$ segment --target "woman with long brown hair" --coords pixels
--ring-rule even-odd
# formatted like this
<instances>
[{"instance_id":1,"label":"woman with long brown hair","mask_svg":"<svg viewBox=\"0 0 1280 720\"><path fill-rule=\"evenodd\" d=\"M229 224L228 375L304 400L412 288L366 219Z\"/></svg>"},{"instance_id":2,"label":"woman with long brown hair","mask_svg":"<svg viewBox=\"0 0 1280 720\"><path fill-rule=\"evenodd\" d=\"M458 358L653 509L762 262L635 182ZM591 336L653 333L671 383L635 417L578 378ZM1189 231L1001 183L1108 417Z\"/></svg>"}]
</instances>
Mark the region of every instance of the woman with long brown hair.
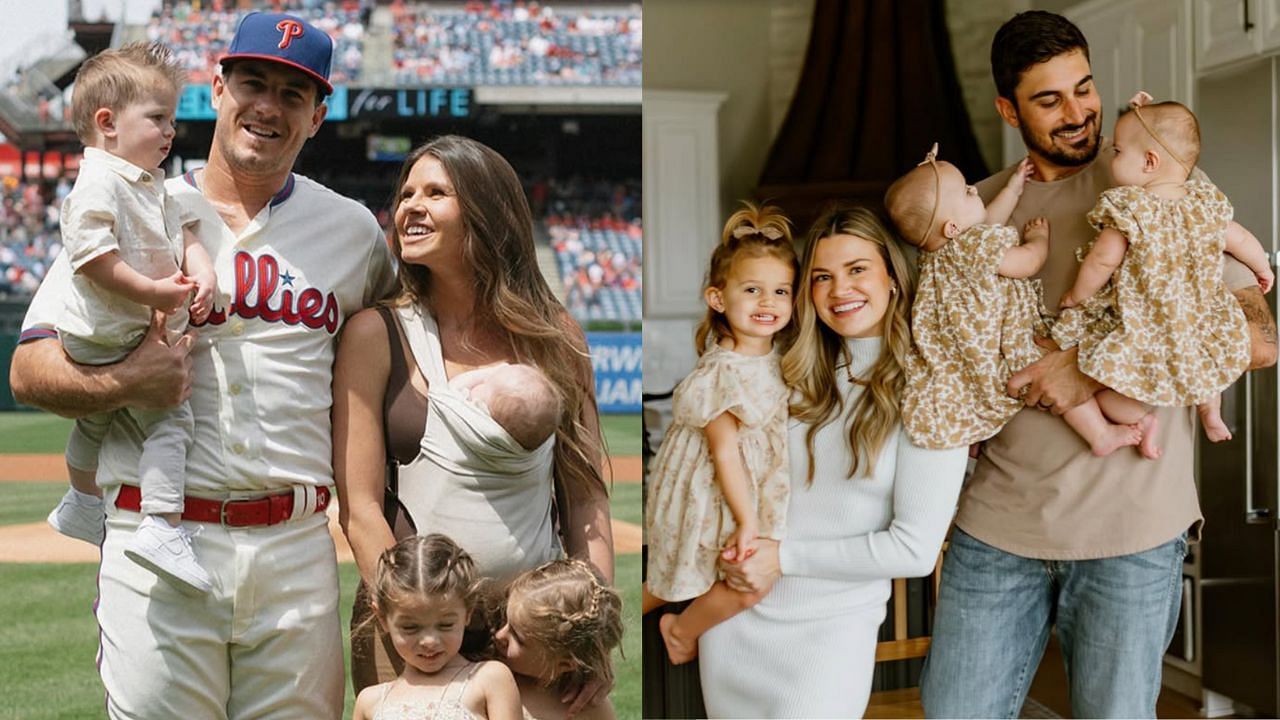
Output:
<instances>
[{"instance_id":1,"label":"woman with long brown hair","mask_svg":"<svg viewBox=\"0 0 1280 720\"><path fill-rule=\"evenodd\" d=\"M705 633L699 645L703 693L710 717L860 717L865 709L874 663L874 648L893 577L924 575L932 568L956 504L966 460L965 450L927 450L911 445L900 423L899 401L903 385L903 365L910 346L910 310L913 286L908 263L896 240L872 210L855 208L830 211L815 223L803 253L794 313L799 335L782 360L784 379L793 390L789 436L791 491L784 540L758 539L756 553L743 561L721 563L731 587L748 592L774 586L757 605Z\"/></svg>"},{"instance_id":2,"label":"woman with long brown hair","mask_svg":"<svg viewBox=\"0 0 1280 720\"><path fill-rule=\"evenodd\" d=\"M393 249L398 261L402 292L394 307L364 310L349 321L340 340L334 374L334 464L342 524L363 579L355 611L367 615L367 592L380 554L411 529L447 534L474 558L480 574L502 582L565 553L591 563L607 579L612 580L613 556L608 499L602 473L603 450L590 361L584 334L553 295L537 267L530 210L515 170L497 153L479 142L458 136L441 136L414 150L405 161L396 188ZM534 448L524 447L468 392L467 372L501 370L504 362L532 366L546 378L552 392L539 394L560 409L552 436ZM353 679L357 689L395 676L394 653L370 636L353 637ZM396 472L395 495L389 495L384 469L390 462Z\"/></svg>"}]
</instances>

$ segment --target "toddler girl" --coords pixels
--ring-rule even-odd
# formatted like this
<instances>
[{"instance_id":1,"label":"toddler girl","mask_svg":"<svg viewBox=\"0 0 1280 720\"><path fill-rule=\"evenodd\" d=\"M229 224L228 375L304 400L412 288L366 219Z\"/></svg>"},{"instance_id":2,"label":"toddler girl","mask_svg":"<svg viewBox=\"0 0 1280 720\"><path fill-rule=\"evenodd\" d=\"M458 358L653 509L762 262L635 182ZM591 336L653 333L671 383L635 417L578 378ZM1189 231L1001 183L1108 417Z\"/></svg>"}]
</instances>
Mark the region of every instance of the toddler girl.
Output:
<instances>
[{"instance_id":1,"label":"toddler girl","mask_svg":"<svg viewBox=\"0 0 1280 720\"><path fill-rule=\"evenodd\" d=\"M953 164L936 161L936 143L921 164L891 185L884 203L902 238L919 249L919 283L912 311L913 350L908 358L902 404L903 425L916 445L929 448L961 447L993 437L1024 405L1022 400L1006 395L1010 375L1039 359L1044 352L1033 339L1048 332L1042 316L1039 281L1030 279L1042 266L1048 253L1048 221L1038 217L1025 224L1021 245L1018 230L1005 225L1033 168L1025 158L988 207ZM1091 400L1067 412L1064 419L1089 443L1094 454L1105 455L1120 447L1139 444L1154 420L1151 416L1122 425L1109 422L1098 402Z\"/></svg>"},{"instance_id":2,"label":"toddler girl","mask_svg":"<svg viewBox=\"0 0 1280 720\"><path fill-rule=\"evenodd\" d=\"M566 715L566 707L561 699L565 692L584 687L610 688L614 681L611 652L621 641L623 630L620 595L600 579L591 566L580 560L562 558L519 575L508 591L504 624L495 635L495 644L510 670L516 674L526 720L562 720ZM582 720L610 720L615 716L609 702L602 700L586 706L573 717Z\"/></svg>"},{"instance_id":3,"label":"toddler girl","mask_svg":"<svg viewBox=\"0 0 1280 720\"><path fill-rule=\"evenodd\" d=\"M745 558L757 536L781 539L789 492L786 446L787 390L781 378L780 357L783 342L774 342L791 319L797 261L787 220L774 208L748 206L729 217L712 257L704 294L709 311L697 331L698 364L673 392L674 421L655 458L645 516L649 554L643 606L646 612L664 603L699 598L681 614L661 617L660 628L672 664L687 662L695 656L697 638L709 628L754 604L763 594L740 594L717 580L717 561L724 549L727 558Z\"/></svg>"},{"instance_id":4,"label":"toddler girl","mask_svg":"<svg viewBox=\"0 0 1280 720\"><path fill-rule=\"evenodd\" d=\"M1224 248L1253 271L1264 294L1275 281L1262 246L1247 230L1231 220L1232 208L1226 197L1207 180L1189 178L1200 153L1199 126L1192 111L1175 101L1146 105L1151 96L1141 91L1130 101L1132 110L1116 121L1112 173L1118 186L1103 193L1088 219L1101 233L1078 252L1083 261L1074 285L1062 299L1063 312L1053 331L1054 340L1064 349L1078 344L1079 370L1115 391L1140 402L1138 412L1149 411L1149 406L1197 406L1207 438L1215 442L1232 437L1220 416L1220 392L1237 379L1249 365L1250 347L1246 318L1221 279Z\"/></svg>"},{"instance_id":5,"label":"toddler girl","mask_svg":"<svg viewBox=\"0 0 1280 720\"><path fill-rule=\"evenodd\" d=\"M393 645L405 664L403 673L395 680L365 688L356 699L353 720L409 720L413 718L515 720L521 717L518 690L511 672L501 663L493 661L474 663L459 655L464 633L476 600L474 565L469 555L443 534L408 537L384 552L380 558L373 588L375 618L392 639Z\"/></svg>"}]
</instances>

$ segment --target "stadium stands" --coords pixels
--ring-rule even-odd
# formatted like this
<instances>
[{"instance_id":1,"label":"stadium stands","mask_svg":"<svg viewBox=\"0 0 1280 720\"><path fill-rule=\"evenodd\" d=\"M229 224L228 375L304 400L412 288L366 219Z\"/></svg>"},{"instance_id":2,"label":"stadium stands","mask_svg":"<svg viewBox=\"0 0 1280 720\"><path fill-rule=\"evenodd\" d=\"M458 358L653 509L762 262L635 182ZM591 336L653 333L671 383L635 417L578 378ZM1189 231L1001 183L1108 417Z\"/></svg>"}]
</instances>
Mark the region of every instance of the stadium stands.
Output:
<instances>
[{"instance_id":1,"label":"stadium stands","mask_svg":"<svg viewBox=\"0 0 1280 720\"><path fill-rule=\"evenodd\" d=\"M552 216L543 221L557 258L558 267L564 286L565 304L578 320L639 321L642 316L641 289L641 267L642 253L641 224L638 217L628 223L609 216L593 218Z\"/></svg>"},{"instance_id":2,"label":"stadium stands","mask_svg":"<svg viewBox=\"0 0 1280 720\"><path fill-rule=\"evenodd\" d=\"M389 7L389 40L394 83L404 86L443 85L472 87L490 85L547 85L640 86L641 76L641 19L639 5L558 12L551 7L521 0L495 0L487 4L474 1L463 4L393 2ZM146 39L168 43L188 72L192 84L206 84L245 10L222 9L223 3L197 3L181 0L156 11L144 30ZM365 1L280 0L280 8L300 15L328 32L335 42L334 84L360 84L364 72L366 36L377 33L371 26L372 3Z\"/></svg>"},{"instance_id":3,"label":"stadium stands","mask_svg":"<svg viewBox=\"0 0 1280 720\"><path fill-rule=\"evenodd\" d=\"M511 2L469 2L459 9L444 9L437 6L393 3L394 60L397 83L408 85L552 85L639 86L641 78L641 21L639 7L557 12L549 6L518 0Z\"/></svg>"},{"instance_id":4,"label":"stadium stands","mask_svg":"<svg viewBox=\"0 0 1280 720\"><path fill-rule=\"evenodd\" d=\"M49 265L61 250L58 209L62 198L70 189L70 184L63 180L57 185L53 202L47 202L37 185L9 180L0 187L0 296L29 296L37 288Z\"/></svg>"},{"instance_id":5,"label":"stadium stands","mask_svg":"<svg viewBox=\"0 0 1280 720\"><path fill-rule=\"evenodd\" d=\"M146 39L163 42L172 48L180 63L189 72L189 82L196 84L208 83L218 59L225 53L227 43L247 10L221 9L222 3L206 3L194 5L190 2L182 1L164 7L153 15L146 27ZM349 0L345 2L318 2L314 0L282 0L278 4L281 10L297 14L328 33L334 42L335 51L331 79L334 84L358 83L362 66L366 3Z\"/></svg>"}]
</instances>

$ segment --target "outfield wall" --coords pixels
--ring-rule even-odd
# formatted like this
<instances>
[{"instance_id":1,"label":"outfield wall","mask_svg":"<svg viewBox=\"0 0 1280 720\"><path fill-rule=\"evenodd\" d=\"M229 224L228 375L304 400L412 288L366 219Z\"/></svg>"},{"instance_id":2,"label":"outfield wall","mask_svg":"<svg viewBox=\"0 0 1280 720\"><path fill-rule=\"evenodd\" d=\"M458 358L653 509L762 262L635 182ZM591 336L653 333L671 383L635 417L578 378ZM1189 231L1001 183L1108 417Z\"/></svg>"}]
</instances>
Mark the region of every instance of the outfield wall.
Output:
<instances>
[{"instance_id":1,"label":"outfield wall","mask_svg":"<svg viewBox=\"0 0 1280 720\"><path fill-rule=\"evenodd\" d=\"M26 408L19 408L14 401L9 384L9 370L13 351L17 344L22 322L28 303L28 299L18 300L0 300L0 370L4 374L0 378L0 411Z\"/></svg>"}]
</instances>

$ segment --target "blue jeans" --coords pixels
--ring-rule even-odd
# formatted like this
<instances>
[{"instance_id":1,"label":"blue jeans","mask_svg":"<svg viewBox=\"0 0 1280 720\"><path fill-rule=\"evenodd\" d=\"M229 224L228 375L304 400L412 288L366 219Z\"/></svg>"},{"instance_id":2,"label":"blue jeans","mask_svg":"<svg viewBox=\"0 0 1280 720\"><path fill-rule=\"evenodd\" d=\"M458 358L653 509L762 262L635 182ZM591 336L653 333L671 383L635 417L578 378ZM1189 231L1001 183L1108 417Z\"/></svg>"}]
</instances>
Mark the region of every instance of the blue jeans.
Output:
<instances>
[{"instance_id":1,"label":"blue jeans","mask_svg":"<svg viewBox=\"0 0 1280 720\"><path fill-rule=\"evenodd\" d=\"M1161 683L1162 657L1171 640L1179 612L1182 565L1187 543L1184 535L1151 550L1112 558L1075 561L1052 561L1023 558L990 546L955 528L945 559L931 647L923 669L921 691L926 717L972 718L1017 718L1046 646L1051 625L1056 622L1070 689L1073 716L1153 718Z\"/></svg>"}]
</instances>

